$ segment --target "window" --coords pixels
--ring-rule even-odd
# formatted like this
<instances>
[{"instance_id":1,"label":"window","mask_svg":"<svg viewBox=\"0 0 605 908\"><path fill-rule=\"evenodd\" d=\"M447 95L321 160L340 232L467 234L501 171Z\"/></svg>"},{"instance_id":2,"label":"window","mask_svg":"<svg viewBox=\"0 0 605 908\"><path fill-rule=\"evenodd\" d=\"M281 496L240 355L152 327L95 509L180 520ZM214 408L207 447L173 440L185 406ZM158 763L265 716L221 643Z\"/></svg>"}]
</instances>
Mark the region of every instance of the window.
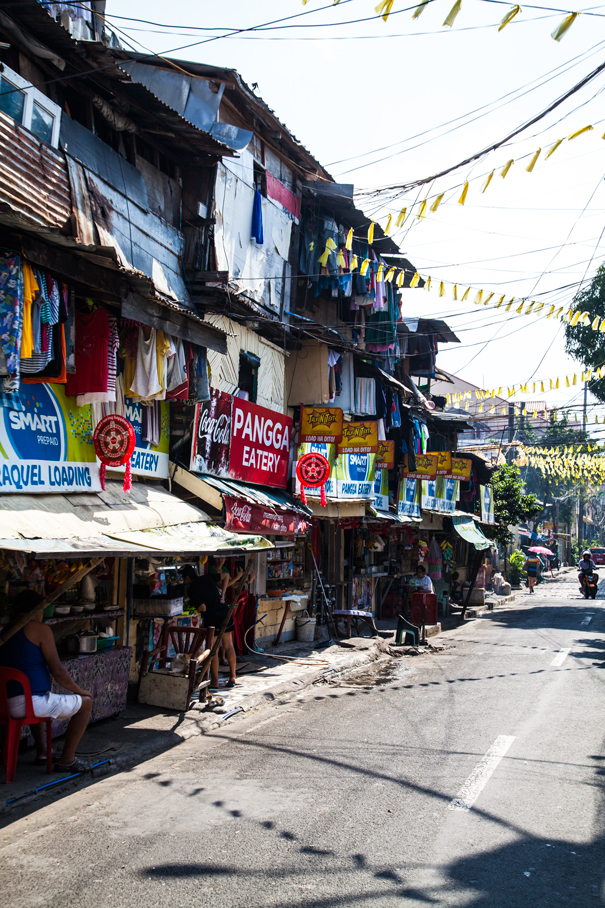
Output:
<instances>
[{"instance_id":1,"label":"window","mask_svg":"<svg viewBox=\"0 0 605 908\"><path fill-rule=\"evenodd\" d=\"M255 403L257 398L258 372L260 364L260 358L253 354L240 350L239 367L239 377L238 382L240 394L238 396L243 397L251 402Z\"/></svg>"},{"instance_id":2,"label":"window","mask_svg":"<svg viewBox=\"0 0 605 908\"><path fill-rule=\"evenodd\" d=\"M14 120L34 133L38 138L54 147L58 146L61 111L60 107L15 72L4 65L0 74L0 110Z\"/></svg>"}]
</instances>

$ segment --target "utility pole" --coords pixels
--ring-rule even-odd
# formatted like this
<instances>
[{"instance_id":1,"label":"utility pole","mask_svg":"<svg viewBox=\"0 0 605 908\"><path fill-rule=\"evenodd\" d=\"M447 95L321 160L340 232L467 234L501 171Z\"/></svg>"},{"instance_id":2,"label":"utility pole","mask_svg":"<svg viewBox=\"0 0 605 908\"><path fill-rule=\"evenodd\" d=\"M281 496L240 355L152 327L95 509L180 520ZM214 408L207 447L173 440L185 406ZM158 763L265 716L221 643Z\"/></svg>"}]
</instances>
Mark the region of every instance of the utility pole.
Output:
<instances>
[{"instance_id":1,"label":"utility pole","mask_svg":"<svg viewBox=\"0 0 605 908\"><path fill-rule=\"evenodd\" d=\"M578 521L578 548L581 554L580 550L582 546L584 537L584 495L583 488L580 486L579 498ZM583 411L582 425L583 433L586 433L587 415L587 404L588 382L584 382L584 388Z\"/></svg>"}]
</instances>

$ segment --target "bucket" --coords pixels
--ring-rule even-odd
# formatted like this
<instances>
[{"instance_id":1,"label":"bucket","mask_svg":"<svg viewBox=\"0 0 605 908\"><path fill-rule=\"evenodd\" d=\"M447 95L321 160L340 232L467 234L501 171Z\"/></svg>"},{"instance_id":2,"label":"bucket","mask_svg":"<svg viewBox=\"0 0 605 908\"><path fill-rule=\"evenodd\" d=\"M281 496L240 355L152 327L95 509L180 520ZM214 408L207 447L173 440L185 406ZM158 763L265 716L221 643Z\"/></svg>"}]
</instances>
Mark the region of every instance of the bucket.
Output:
<instances>
[{"instance_id":1,"label":"bucket","mask_svg":"<svg viewBox=\"0 0 605 908\"><path fill-rule=\"evenodd\" d=\"M315 633L316 621L316 617L309 617L307 613L295 619L296 625L296 639L300 642L313 642Z\"/></svg>"}]
</instances>

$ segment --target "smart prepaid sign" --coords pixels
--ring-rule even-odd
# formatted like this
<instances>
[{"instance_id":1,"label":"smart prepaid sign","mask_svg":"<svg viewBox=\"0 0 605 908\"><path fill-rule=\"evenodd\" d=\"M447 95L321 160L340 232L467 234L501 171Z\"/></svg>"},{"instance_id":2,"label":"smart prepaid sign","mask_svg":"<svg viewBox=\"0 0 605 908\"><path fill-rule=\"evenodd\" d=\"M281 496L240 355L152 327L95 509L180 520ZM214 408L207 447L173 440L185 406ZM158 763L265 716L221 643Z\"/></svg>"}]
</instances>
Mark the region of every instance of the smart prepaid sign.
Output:
<instances>
[{"instance_id":1,"label":"smart prepaid sign","mask_svg":"<svg viewBox=\"0 0 605 908\"><path fill-rule=\"evenodd\" d=\"M285 489L287 485L290 442L292 431L292 419L278 412L264 408L240 398L234 398L232 408L231 443L229 462L229 476L233 479Z\"/></svg>"}]
</instances>

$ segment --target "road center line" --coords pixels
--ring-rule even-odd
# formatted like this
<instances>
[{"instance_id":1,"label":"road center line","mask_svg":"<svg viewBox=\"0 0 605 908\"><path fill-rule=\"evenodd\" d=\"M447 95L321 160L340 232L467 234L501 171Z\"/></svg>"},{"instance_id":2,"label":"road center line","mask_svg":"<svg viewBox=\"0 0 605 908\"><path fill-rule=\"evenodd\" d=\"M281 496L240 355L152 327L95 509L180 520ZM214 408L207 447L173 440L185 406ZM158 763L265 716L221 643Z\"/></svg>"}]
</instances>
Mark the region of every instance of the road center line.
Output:
<instances>
[{"instance_id":1,"label":"road center line","mask_svg":"<svg viewBox=\"0 0 605 908\"><path fill-rule=\"evenodd\" d=\"M457 797L452 800L448 807L449 810L466 811L470 810L482 790L515 739L515 736L500 735L475 768L458 793Z\"/></svg>"},{"instance_id":2,"label":"road center line","mask_svg":"<svg viewBox=\"0 0 605 908\"><path fill-rule=\"evenodd\" d=\"M591 619L595 616L592 614L588 614L581 622L581 626L587 626L593 620Z\"/></svg>"},{"instance_id":3,"label":"road center line","mask_svg":"<svg viewBox=\"0 0 605 908\"><path fill-rule=\"evenodd\" d=\"M562 665L565 659L570 652L570 648L566 649L563 649L558 652L550 664L553 667L558 667Z\"/></svg>"}]
</instances>

